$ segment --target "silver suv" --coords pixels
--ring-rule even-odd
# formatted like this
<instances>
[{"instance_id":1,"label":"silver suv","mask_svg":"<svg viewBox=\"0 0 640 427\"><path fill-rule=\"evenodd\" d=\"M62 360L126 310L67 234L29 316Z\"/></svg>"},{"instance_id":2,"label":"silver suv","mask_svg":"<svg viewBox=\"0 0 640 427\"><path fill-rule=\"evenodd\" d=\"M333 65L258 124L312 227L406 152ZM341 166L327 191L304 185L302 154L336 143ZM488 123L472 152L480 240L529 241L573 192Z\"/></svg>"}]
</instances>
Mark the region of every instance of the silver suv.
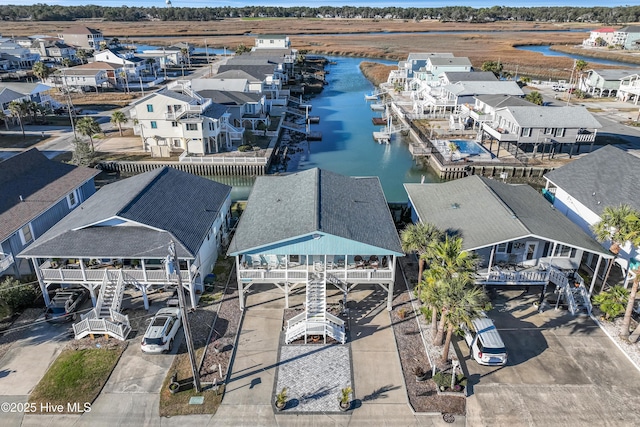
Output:
<instances>
[{"instance_id":1,"label":"silver suv","mask_svg":"<svg viewBox=\"0 0 640 427\"><path fill-rule=\"evenodd\" d=\"M146 331L141 343L141 351L148 353L156 353L169 352L172 350L175 337L181 325L181 320L180 309L177 307L167 307L159 310L152 319Z\"/></svg>"}]
</instances>

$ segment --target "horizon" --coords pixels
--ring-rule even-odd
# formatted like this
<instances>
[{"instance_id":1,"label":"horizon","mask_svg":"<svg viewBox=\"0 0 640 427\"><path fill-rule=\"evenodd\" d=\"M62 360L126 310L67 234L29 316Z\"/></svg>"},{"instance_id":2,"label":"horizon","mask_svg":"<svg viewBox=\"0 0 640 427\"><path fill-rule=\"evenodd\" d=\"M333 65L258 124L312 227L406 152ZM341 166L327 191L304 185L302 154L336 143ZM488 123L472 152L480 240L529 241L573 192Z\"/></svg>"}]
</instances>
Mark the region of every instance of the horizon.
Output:
<instances>
[{"instance_id":1,"label":"horizon","mask_svg":"<svg viewBox=\"0 0 640 427\"><path fill-rule=\"evenodd\" d=\"M490 8L494 6L521 8L550 7L582 7L586 8L595 7L632 7L627 1L613 1L604 6L597 0L567 1L540 0L518 1L508 6L499 2L483 0L449 1L422 1L358 0L353 1L345 0L316 0L305 6L313 8L324 7L345 7L343 6L380 8L389 7L412 8L440 8L450 6L466 6L474 8ZM240 0L228 1L188 0L171 0L172 6L176 8L184 7L191 8L215 8L226 7L237 8L257 6L272 7L300 7L299 3L289 0L282 0L244 1ZM61 0L55 1L21 0L0 0L0 6L29 6L40 4L66 6L82 6L93 5L105 7L120 7L124 6L131 7L122 0ZM135 6L142 7L166 7L165 0L138 0Z\"/></svg>"}]
</instances>

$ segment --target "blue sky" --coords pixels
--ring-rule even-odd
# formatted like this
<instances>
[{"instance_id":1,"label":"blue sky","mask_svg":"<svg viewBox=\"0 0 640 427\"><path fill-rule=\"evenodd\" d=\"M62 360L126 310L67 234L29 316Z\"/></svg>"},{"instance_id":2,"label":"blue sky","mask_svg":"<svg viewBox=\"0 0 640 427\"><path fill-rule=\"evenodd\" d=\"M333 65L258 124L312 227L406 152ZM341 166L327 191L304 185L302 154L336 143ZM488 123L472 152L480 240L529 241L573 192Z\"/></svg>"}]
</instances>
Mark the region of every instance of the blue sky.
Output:
<instances>
[{"instance_id":1,"label":"blue sky","mask_svg":"<svg viewBox=\"0 0 640 427\"><path fill-rule=\"evenodd\" d=\"M630 5L631 1L621 1L583 0L579 1L557 0L498 1L484 0L445 1L379 0L312 0L303 3L311 7L327 6L341 6L345 5L379 7L391 6L410 7L437 7L459 5L469 6L478 8L483 7L490 7L494 5L504 5L525 7L548 6L578 6L583 7L604 6L608 7ZM280 6L286 7L300 5L300 1L282 0L266 0L258 1L244 0L236 1L184 0L172 0L173 7L220 7L224 6L239 7L250 5L257 5ZM110 6L133 5L125 0L6 0L0 0L0 5L14 4L19 5L25 5L43 3L70 6L93 4L104 6ZM134 2L136 6L159 7L164 7L164 0L138 0Z\"/></svg>"}]
</instances>

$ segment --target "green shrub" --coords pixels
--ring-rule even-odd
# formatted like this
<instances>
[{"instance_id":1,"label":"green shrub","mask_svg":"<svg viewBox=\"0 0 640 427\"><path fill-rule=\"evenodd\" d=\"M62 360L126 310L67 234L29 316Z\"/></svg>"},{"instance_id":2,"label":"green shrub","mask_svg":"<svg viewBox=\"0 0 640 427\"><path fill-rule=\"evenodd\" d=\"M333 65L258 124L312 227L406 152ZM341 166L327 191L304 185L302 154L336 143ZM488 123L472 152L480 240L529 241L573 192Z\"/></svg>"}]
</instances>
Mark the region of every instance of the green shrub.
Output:
<instances>
[{"instance_id":1,"label":"green shrub","mask_svg":"<svg viewBox=\"0 0 640 427\"><path fill-rule=\"evenodd\" d=\"M246 144L238 147L238 151L243 152L251 151L253 146Z\"/></svg>"},{"instance_id":2,"label":"green shrub","mask_svg":"<svg viewBox=\"0 0 640 427\"><path fill-rule=\"evenodd\" d=\"M421 306L420 309L421 314L429 321L431 321L432 314L432 310L430 307L426 306Z\"/></svg>"},{"instance_id":3,"label":"green shrub","mask_svg":"<svg viewBox=\"0 0 640 427\"><path fill-rule=\"evenodd\" d=\"M442 387L447 388L451 386L452 375L450 374L439 371L433 376L433 380L440 389L442 389Z\"/></svg>"},{"instance_id":4,"label":"green shrub","mask_svg":"<svg viewBox=\"0 0 640 427\"><path fill-rule=\"evenodd\" d=\"M22 284L16 279L12 277L8 277L0 283L0 298L6 305L12 313L19 311L31 305L34 301L37 295L35 287L30 284Z\"/></svg>"},{"instance_id":5,"label":"green shrub","mask_svg":"<svg viewBox=\"0 0 640 427\"><path fill-rule=\"evenodd\" d=\"M593 302L598 305L600 309L605 315L605 320L611 320L625 312L627 303L629 298L629 290L619 285L617 285L593 297Z\"/></svg>"}]
</instances>

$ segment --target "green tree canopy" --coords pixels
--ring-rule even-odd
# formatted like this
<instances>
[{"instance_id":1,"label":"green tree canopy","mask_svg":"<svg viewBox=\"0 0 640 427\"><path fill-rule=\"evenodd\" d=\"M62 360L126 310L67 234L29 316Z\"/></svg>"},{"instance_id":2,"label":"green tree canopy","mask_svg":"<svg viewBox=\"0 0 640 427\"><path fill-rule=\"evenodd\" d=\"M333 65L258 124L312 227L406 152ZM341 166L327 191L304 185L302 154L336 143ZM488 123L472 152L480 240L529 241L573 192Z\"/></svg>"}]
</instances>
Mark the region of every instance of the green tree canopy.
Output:
<instances>
[{"instance_id":1,"label":"green tree canopy","mask_svg":"<svg viewBox=\"0 0 640 427\"><path fill-rule=\"evenodd\" d=\"M540 92L536 91L530 91L525 97L525 99L530 102L537 105L543 105L543 98Z\"/></svg>"},{"instance_id":2,"label":"green tree canopy","mask_svg":"<svg viewBox=\"0 0 640 427\"><path fill-rule=\"evenodd\" d=\"M123 136L122 128L122 124L123 124L128 122L128 118L126 116L121 110L117 110L112 113L111 118L110 120L112 124L116 124L119 130L120 137L121 136Z\"/></svg>"},{"instance_id":3,"label":"green tree canopy","mask_svg":"<svg viewBox=\"0 0 640 427\"><path fill-rule=\"evenodd\" d=\"M77 131L81 134L89 137L91 144L91 148L94 152L93 135L102 131L99 125L94 118L90 117L83 117L77 121L76 126Z\"/></svg>"}]
</instances>

